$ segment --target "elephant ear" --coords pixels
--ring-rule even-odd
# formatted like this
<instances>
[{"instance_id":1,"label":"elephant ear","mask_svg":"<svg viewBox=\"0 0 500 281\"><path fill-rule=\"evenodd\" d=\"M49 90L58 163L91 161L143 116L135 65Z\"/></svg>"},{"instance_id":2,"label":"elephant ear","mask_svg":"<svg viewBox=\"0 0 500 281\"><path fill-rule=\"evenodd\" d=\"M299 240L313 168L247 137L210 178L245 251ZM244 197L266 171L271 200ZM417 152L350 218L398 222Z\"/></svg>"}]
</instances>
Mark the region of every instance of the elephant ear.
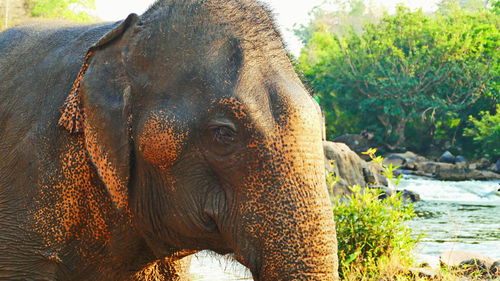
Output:
<instances>
[{"instance_id":1,"label":"elephant ear","mask_svg":"<svg viewBox=\"0 0 500 281\"><path fill-rule=\"evenodd\" d=\"M130 172L130 153L131 148L129 132L129 126L131 115L129 108L130 87L123 65L124 57L128 44L134 34L133 30L139 19L136 14L131 14L123 21L114 27L89 48L83 63L61 110L62 114L58 123L71 133L83 133L85 144L88 154L108 192L114 205L117 209L122 210L128 206L128 184Z\"/></svg>"}]
</instances>

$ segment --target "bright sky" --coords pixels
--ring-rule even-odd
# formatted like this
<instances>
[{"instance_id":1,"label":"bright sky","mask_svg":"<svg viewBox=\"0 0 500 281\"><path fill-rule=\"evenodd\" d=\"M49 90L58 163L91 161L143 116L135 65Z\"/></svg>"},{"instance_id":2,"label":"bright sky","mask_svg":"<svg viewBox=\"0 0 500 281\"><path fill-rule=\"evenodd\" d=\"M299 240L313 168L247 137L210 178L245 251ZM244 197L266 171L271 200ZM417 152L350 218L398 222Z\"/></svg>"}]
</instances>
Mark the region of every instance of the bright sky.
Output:
<instances>
[{"instance_id":1,"label":"bright sky","mask_svg":"<svg viewBox=\"0 0 500 281\"><path fill-rule=\"evenodd\" d=\"M308 13L311 9L325 2L325 0L262 0L262 2L268 3L276 14L276 19L280 27L289 49L293 54L298 55L302 46L299 40L293 34L291 30L295 24L300 24L307 23L309 18ZM123 19L130 13L133 12L140 14L148 8L155 0L144 0L140 1L134 0L95 0L97 8L97 14L102 20L113 21ZM393 10L397 3L402 3L411 8L421 8L425 11L435 10L437 0L372 0L371 2L378 6L385 6L389 11Z\"/></svg>"}]
</instances>

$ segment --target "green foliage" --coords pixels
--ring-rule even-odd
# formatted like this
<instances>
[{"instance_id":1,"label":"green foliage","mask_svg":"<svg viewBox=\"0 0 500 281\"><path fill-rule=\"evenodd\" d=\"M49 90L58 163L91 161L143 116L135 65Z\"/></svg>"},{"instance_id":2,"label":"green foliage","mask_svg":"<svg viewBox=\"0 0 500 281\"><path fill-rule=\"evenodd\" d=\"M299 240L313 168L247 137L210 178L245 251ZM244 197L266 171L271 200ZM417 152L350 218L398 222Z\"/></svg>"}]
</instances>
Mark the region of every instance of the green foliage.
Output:
<instances>
[{"instance_id":1,"label":"green foliage","mask_svg":"<svg viewBox=\"0 0 500 281\"><path fill-rule=\"evenodd\" d=\"M362 189L358 186L353 186L351 195L346 198L334 198L334 217L336 222L340 273L343 278L347 279L354 274L357 280L364 278L375 278L380 276L382 265L392 258L397 257L400 266L408 266L413 262L411 253L417 240L411 236L411 230L404 222L414 217L413 205L403 204L399 195L393 195L383 200L378 200L382 190Z\"/></svg>"},{"instance_id":2,"label":"green foliage","mask_svg":"<svg viewBox=\"0 0 500 281\"><path fill-rule=\"evenodd\" d=\"M491 3L492 10L496 15L500 14L500 0L495 0L497 1L493 1L492 5Z\"/></svg>"},{"instance_id":3,"label":"green foliage","mask_svg":"<svg viewBox=\"0 0 500 281\"><path fill-rule=\"evenodd\" d=\"M463 133L469 115L476 116L482 111L492 111L499 100L498 83L498 50L500 17L492 11L483 9L470 12L458 8L443 14L429 15L400 6L395 15L386 15L379 23L366 25L362 33L351 32L341 37L320 29L313 33L299 59L298 69L317 97L325 113L328 137L368 130L375 132L377 140L393 149L405 147L420 151L433 144L447 148L468 149L472 144L470 138L464 138Z\"/></svg>"},{"instance_id":4,"label":"green foliage","mask_svg":"<svg viewBox=\"0 0 500 281\"><path fill-rule=\"evenodd\" d=\"M94 0L27 0L27 8L32 17L52 18L56 18L80 22L91 22L96 20L96 18L90 15L88 12L95 9L95 5Z\"/></svg>"},{"instance_id":5,"label":"green foliage","mask_svg":"<svg viewBox=\"0 0 500 281\"><path fill-rule=\"evenodd\" d=\"M314 8L308 15L313 19L306 24L301 24L294 27L294 33L304 44L308 43L316 32L328 32L326 33L341 35L349 33L351 31L360 32L363 26L368 22L373 22L379 17L373 12L374 8L370 6L371 2L367 0L335 0L331 1L326 1L322 4L325 4L329 2L335 6L335 10L326 9L321 5Z\"/></svg>"},{"instance_id":6,"label":"green foliage","mask_svg":"<svg viewBox=\"0 0 500 281\"><path fill-rule=\"evenodd\" d=\"M464 9L470 11L476 11L485 8L485 1L483 0L442 0L437 4L440 12L444 13L458 9Z\"/></svg>"},{"instance_id":7,"label":"green foliage","mask_svg":"<svg viewBox=\"0 0 500 281\"><path fill-rule=\"evenodd\" d=\"M465 135L473 137L473 140L479 144L482 153L487 153L493 158L500 157L500 104L497 104L496 113L492 114L488 111L484 111L480 112L480 119L477 119L472 116L469 116L469 121L471 126L465 130Z\"/></svg>"},{"instance_id":8,"label":"green foliage","mask_svg":"<svg viewBox=\"0 0 500 281\"><path fill-rule=\"evenodd\" d=\"M383 190L377 189L362 188L358 186L350 187L352 194L346 197L335 196L333 212L336 223L337 233L340 274L344 280L369 280L395 274L394 267L391 263L397 263L396 268L400 270L412 265L412 252L417 240L411 236L411 229L404 223L415 216L413 205L404 203L399 194L394 194L380 201ZM400 178L394 179L393 172L397 167L383 165L383 157L375 155L377 149L371 148L363 153L369 155L373 162L379 163L385 170L384 175L397 184ZM327 179L329 184L338 181L338 177L329 172Z\"/></svg>"},{"instance_id":9,"label":"green foliage","mask_svg":"<svg viewBox=\"0 0 500 281\"><path fill-rule=\"evenodd\" d=\"M333 194L333 189L335 185L339 180L339 176L337 175L335 175L335 173L326 169L326 174L327 186L329 190L330 194ZM334 167L335 163L335 161L334 160L330 160L329 162L332 168Z\"/></svg>"},{"instance_id":10,"label":"green foliage","mask_svg":"<svg viewBox=\"0 0 500 281\"><path fill-rule=\"evenodd\" d=\"M370 148L366 151L361 153L367 155L368 155L373 162L377 163L382 166L383 170L382 175L395 185L398 185L403 176L404 175L400 174L396 177L393 172L399 168L399 166L394 166L391 162L388 166L383 163L384 158L381 156L376 156L377 149L375 148Z\"/></svg>"}]
</instances>

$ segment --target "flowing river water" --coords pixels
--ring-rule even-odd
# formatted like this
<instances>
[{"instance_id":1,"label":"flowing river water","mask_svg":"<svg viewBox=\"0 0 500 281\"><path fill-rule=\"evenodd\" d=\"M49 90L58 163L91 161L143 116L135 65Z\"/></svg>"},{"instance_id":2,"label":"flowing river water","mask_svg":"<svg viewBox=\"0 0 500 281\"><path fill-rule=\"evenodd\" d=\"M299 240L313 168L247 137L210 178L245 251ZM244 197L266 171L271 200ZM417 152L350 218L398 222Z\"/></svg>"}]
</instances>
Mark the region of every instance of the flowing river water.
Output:
<instances>
[{"instance_id":1,"label":"flowing river water","mask_svg":"<svg viewBox=\"0 0 500 281\"><path fill-rule=\"evenodd\" d=\"M478 252L500 261L500 191L500 181L463 181L459 182L441 181L420 177L408 176L402 179L397 189L406 189L418 193L421 197L422 201L415 203L417 217L408 223L415 233L424 233L415 252L418 260L429 262L432 265L437 265L440 252L448 250L465 250ZM250 273L240 264L207 252L201 252L193 258L190 271L196 281L213 281L252 280Z\"/></svg>"},{"instance_id":2,"label":"flowing river water","mask_svg":"<svg viewBox=\"0 0 500 281\"><path fill-rule=\"evenodd\" d=\"M441 252L448 250L464 250L476 252L489 256L496 260L500 260L500 181L475 181L447 182L419 177L409 177L402 179L397 189L407 189L418 193L421 197L422 201L415 204L415 210L418 216L409 224L415 233L423 233L424 235L417 248L417 258L434 264L438 264L438 257Z\"/></svg>"}]
</instances>

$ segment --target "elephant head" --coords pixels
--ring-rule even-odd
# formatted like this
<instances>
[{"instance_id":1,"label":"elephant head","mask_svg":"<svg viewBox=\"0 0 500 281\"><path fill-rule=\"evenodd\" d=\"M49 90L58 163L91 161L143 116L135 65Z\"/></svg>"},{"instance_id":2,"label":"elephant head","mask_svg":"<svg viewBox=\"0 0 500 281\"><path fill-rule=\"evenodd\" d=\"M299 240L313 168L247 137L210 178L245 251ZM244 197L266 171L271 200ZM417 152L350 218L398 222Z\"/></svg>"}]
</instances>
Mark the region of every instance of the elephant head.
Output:
<instances>
[{"instance_id":1,"label":"elephant head","mask_svg":"<svg viewBox=\"0 0 500 281\"><path fill-rule=\"evenodd\" d=\"M337 278L336 242L334 224L323 171L321 111L296 76L268 11L253 1L210 0L206 1L159 1L141 16L133 14L117 25L91 48L63 108L60 124L71 132L84 134L86 149L117 210L130 212L135 227L158 258L207 249L223 254L232 252L237 260L249 268L256 280L333 280Z\"/></svg>"}]
</instances>

